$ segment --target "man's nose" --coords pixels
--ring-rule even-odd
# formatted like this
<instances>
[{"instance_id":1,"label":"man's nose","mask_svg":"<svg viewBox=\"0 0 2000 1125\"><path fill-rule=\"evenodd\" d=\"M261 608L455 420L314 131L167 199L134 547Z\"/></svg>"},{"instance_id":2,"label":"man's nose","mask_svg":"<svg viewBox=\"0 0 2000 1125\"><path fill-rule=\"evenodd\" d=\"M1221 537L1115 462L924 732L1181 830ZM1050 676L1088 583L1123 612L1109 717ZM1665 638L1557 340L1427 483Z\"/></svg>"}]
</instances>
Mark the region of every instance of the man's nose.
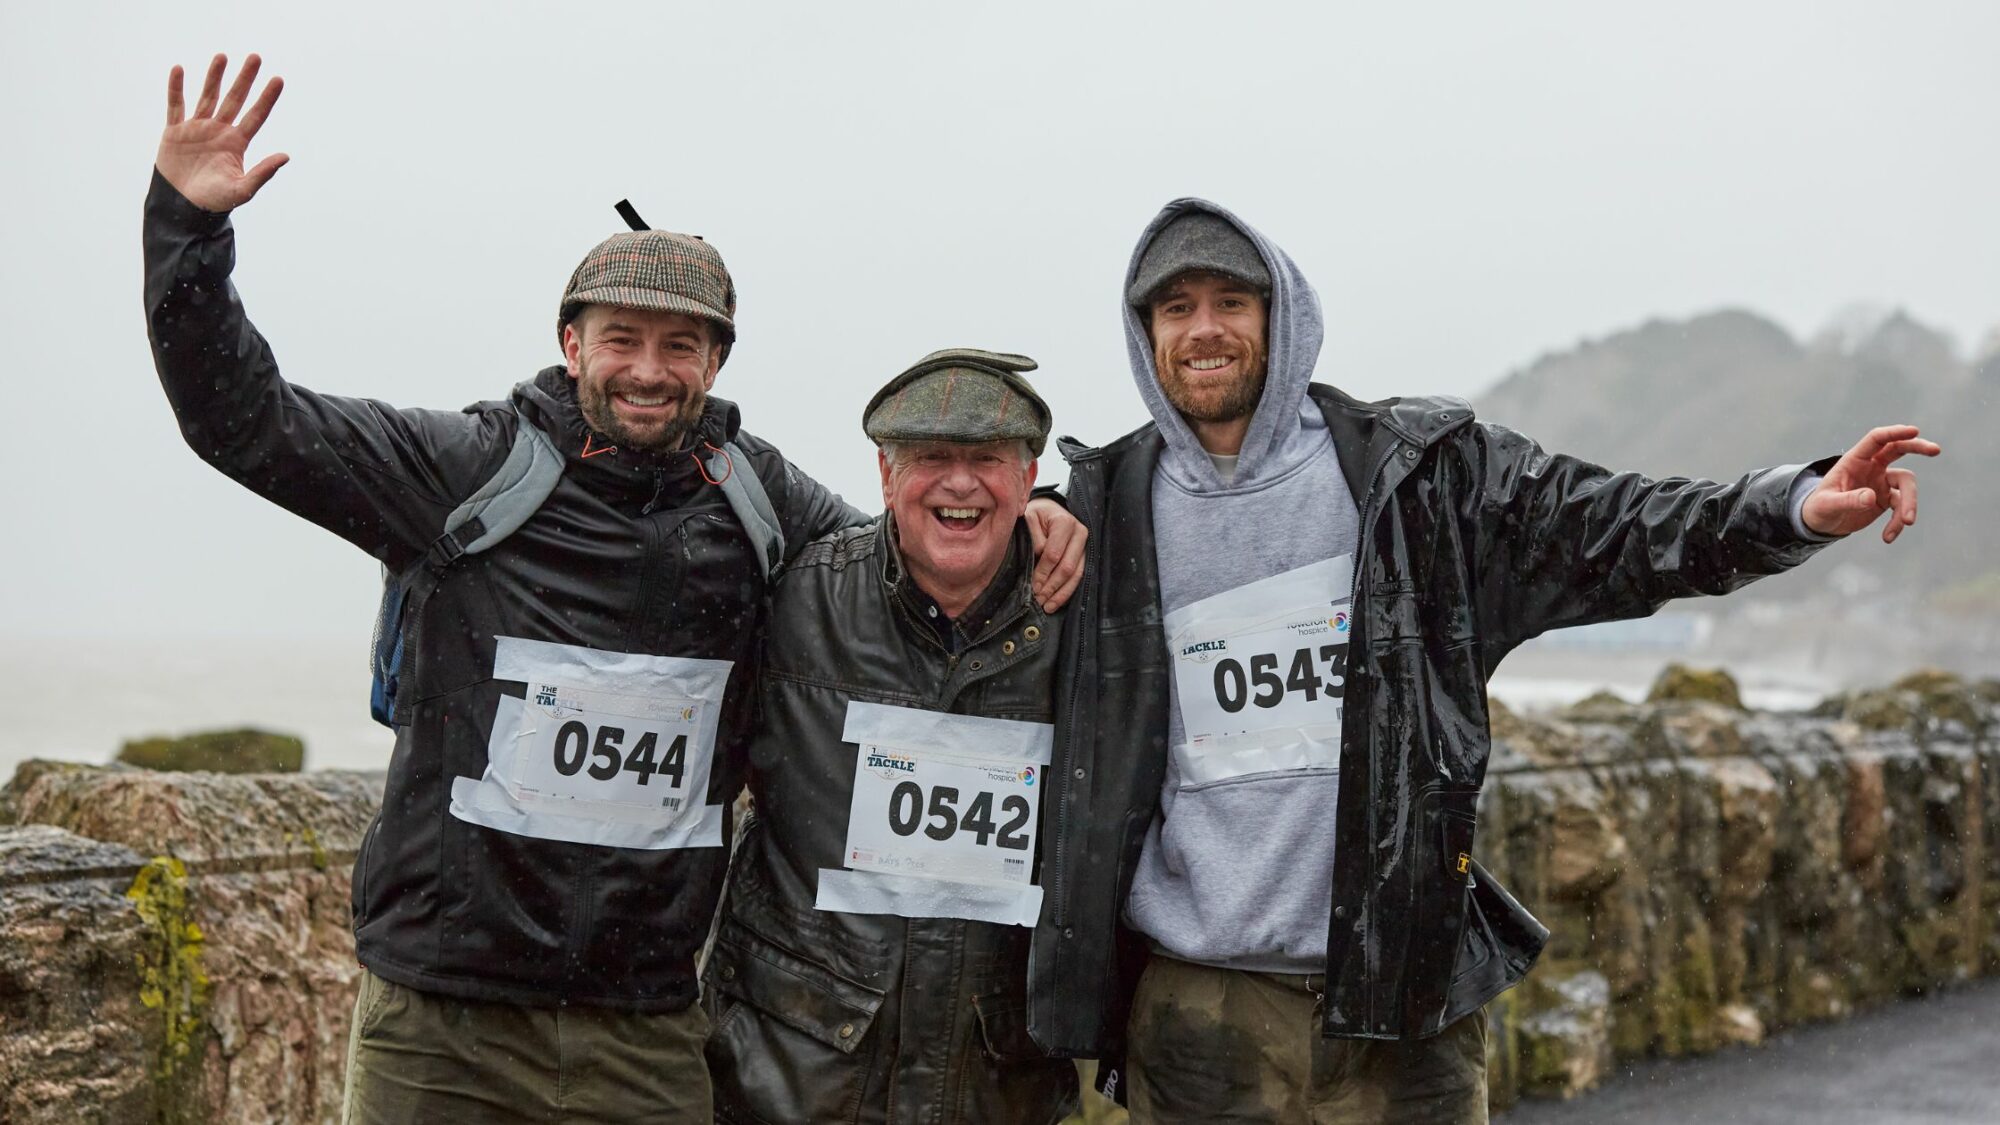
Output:
<instances>
[{"instance_id":1,"label":"man's nose","mask_svg":"<svg viewBox=\"0 0 2000 1125\"><path fill-rule=\"evenodd\" d=\"M1220 318L1214 310L1205 305L1195 310L1189 321L1189 338L1199 340L1208 340L1217 338L1223 335L1223 326Z\"/></svg>"},{"instance_id":2,"label":"man's nose","mask_svg":"<svg viewBox=\"0 0 2000 1125\"><path fill-rule=\"evenodd\" d=\"M978 487L978 478L970 461L954 458L949 462L941 482L950 491L960 494L970 493Z\"/></svg>"},{"instance_id":3,"label":"man's nose","mask_svg":"<svg viewBox=\"0 0 2000 1125\"><path fill-rule=\"evenodd\" d=\"M673 377L670 371L666 355L647 348L633 366L633 373L641 379L650 383L671 381Z\"/></svg>"}]
</instances>

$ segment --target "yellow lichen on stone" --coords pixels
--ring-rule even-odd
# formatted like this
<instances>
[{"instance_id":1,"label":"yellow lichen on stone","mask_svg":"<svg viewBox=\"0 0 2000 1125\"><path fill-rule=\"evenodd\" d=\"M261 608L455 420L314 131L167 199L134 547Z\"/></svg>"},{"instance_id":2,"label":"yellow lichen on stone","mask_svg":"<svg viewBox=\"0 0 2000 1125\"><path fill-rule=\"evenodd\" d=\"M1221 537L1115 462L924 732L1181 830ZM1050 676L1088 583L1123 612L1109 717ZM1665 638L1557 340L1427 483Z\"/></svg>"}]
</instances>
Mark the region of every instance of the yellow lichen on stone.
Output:
<instances>
[{"instance_id":1,"label":"yellow lichen on stone","mask_svg":"<svg viewBox=\"0 0 2000 1125\"><path fill-rule=\"evenodd\" d=\"M310 826L301 828L301 839L309 851L314 869L325 872L330 867L330 855L321 843L315 830Z\"/></svg>"},{"instance_id":2,"label":"yellow lichen on stone","mask_svg":"<svg viewBox=\"0 0 2000 1125\"><path fill-rule=\"evenodd\" d=\"M164 1034L156 1076L171 1087L183 1077L184 1060L195 1054L197 1038L211 985L201 963L205 937L199 925L189 919L188 877L183 862L171 856L159 856L141 868L125 895L150 932L137 959L141 975L140 1000L145 1006L162 1012ZM172 1093L162 1101L173 1105Z\"/></svg>"}]
</instances>

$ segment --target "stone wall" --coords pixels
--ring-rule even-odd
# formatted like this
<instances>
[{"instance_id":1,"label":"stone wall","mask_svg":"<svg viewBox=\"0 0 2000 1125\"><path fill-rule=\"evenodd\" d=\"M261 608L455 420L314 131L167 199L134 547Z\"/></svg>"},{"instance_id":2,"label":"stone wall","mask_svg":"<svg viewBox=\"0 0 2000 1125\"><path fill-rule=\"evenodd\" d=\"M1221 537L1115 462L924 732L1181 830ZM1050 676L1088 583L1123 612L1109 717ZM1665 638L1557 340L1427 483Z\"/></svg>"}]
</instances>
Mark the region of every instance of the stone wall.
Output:
<instances>
[{"instance_id":1,"label":"stone wall","mask_svg":"<svg viewBox=\"0 0 2000 1125\"><path fill-rule=\"evenodd\" d=\"M1698 1054L2000 969L2000 687L1922 674L1886 690L1832 699L1810 716L1746 713L1726 683L1689 676L1663 681L1660 700L1636 707L1602 696L1545 719L1499 714L1478 839L1481 861L1552 928L1552 942L1529 982L1492 1005L1491 1085L1496 1106L1523 1096L1566 1096L1591 1086L1621 1057ZM333 1122L356 975L349 925L349 868L382 789L380 774L217 775L28 763L0 793L0 1122Z\"/></svg>"},{"instance_id":2,"label":"stone wall","mask_svg":"<svg viewBox=\"0 0 2000 1125\"><path fill-rule=\"evenodd\" d=\"M1483 863L1552 929L1551 941L1530 980L1491 1007L1490 1082L1496 1106L1524 1095L1569 1096L1594 1084L1618 1059L1699 1054L1759 1040L1785 1026L1844 1017L1854 1010L2000 970L2000 682L1969 684L1938 674L1917 674L1888 689L1829 699L1809 716L1749 713L1735 703L1734 685L1676 673L1663 677L1654 701L1638 707L1601 695L1546 720L1496 715L1496 744L1481 808L1478 850Z\"/></svg>"},{"instance_id":3,"label":"stone wall","mask_svg":"<svg viewBox=\"0 0 2000 1125\"><path fill-rule=\"evenodd\" d=\"M0 1123L155 1122L329 1122L337 1119L348 1021L357 971L350 932L349 875L357 846L381 795L382 775L343 773L228 775L89 768L31 761L1 793L0 870Z\"/></svg>"}]
</instances>

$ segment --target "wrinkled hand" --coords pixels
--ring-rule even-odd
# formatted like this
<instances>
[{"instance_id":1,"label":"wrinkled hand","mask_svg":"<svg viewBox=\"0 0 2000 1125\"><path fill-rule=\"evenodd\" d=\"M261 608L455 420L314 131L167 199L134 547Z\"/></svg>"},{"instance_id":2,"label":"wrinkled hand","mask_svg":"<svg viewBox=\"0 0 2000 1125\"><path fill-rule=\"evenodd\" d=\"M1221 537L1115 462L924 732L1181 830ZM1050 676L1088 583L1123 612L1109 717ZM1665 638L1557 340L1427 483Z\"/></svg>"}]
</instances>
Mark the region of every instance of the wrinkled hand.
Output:
<instances>
[{"instance_id":1,"label":"wrinkled hand","mask_svg":"<svg viewBox=\"0 0 2000 1125\"><path fill-rule=\"evenodd\" d=\"M1043 611L1053 613L1068 603L1082 579L1087 529L1058 502L1044 497L1029 501L1024 515L1030 532L1036 558L1031 587Z\"/></svg>"},{"instance_id":2,"label":"wrinkled hand","mask_svg":"<svg viewBox=\"0 0 2000 1125\"><path fill-rule=\"evenodd\" d=\"M1897 425L1872 429L1832 467L1806 500L1802 513L1803 523L1818 535L1843 536L1867 528L1886 510L1891 517L1882 534L1884 543L1893 543L1905 527L1915 524L1917 513L1917 484L1914 472L1893 465L1907 453L1933 457L1942 453L1939 444L1918 438L1917 426Z\"/></svg>"},{"instance_id":3,"label":"wrinkled hand","mask_svg":"<svg viewBox=\"0 0 2000 1125\"><path fill-rule=\"evenodd\" d=\"M282 78L270 78L254 104L238 119L262 63L258 55L249 54L227 95L219 98L227 57L218 53L211 62L193 116L184 118L181 66L172 67L169 80L167 121L156 159L157 170L187 199L207 211L226 212L250 200L289 158L285 153L271 154L246 173L243 160L249 143L264 123L283 88Z\"/></svg>"}]
</instances>

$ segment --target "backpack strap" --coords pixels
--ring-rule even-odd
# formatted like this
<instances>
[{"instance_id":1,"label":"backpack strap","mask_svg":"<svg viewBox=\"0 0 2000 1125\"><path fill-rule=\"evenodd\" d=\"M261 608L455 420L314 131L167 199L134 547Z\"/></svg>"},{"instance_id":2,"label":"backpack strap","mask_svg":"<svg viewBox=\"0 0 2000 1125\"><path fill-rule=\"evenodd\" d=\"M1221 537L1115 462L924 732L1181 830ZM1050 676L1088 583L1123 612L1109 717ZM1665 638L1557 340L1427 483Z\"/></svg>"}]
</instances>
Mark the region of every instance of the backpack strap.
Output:
<instances>
[{"instance_id":1,"label":"backpack strap","mask_svg":"<svg viewBox=\"0 0 2000 1125\"><path fill-rule=\"evenodd\" d=\"M726 442L720 451L711 454L707 460L708 479L718 482L734 514L749 536L762 561L767 578L774 578L785 559L785 545L781 526L761 480L752 468L749 456L734 442Z\"/></svg>"},{"instance_id":2,"label":"backpack strap","mask_svg":"<svg viewBox=\"0 0 2000 1125\"><path fill-rule=\"evenodd\" d=\"M420 559L398 575L385 570L383 599L378 610L371 652L371 715L390 727L410 720L412 703L398 692L407 623L416 619L448 568L464 555L484 552L520 528L550 496L561 478L565 462L549 436L528 418L521 416L507 457L493 475L447 516L443 531Z\"/></svg>"},{"instance_id":3,"label":"backpack strap","mask_svg":"<svg viewBox=\"0 0 2000 1125\"><path fill-rule=\"evenodd\" d=\"M548 435L538 426L522 416L507 458L491 477L447 516L441 534L426 552L425 566L439 573L463 555L481 553L512 534L534 514L554 490L563 472L563 459Z\"/></svg>"}]
</instances>

